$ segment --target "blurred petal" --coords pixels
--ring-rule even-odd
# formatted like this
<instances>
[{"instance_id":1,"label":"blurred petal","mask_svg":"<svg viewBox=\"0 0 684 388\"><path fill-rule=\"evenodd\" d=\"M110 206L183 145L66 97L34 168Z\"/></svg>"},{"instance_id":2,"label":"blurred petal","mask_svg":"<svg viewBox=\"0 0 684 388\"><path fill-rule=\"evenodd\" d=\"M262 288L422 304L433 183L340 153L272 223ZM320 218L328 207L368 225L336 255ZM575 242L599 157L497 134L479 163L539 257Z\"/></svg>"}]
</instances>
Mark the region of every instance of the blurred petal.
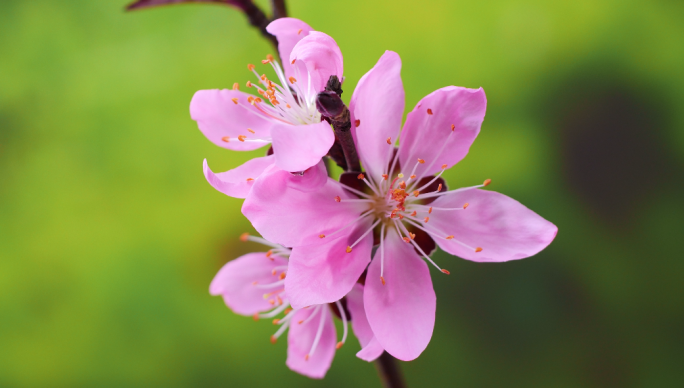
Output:
<instances>
[{"instance_id":1,"label":"blurred petal","mask_svg":"<svg viewBox=\"0 0 684 388\"><path fill-rule=\"evenodd\" d=\"M411 171L419 158L425 160L425 164L419 164L415 174L419 176L431 175L441 170L444 163L448 169L466 156L471 145L477 136L484 118L486 109L486 97L482 88L478 89L471 89L460 87L450 86L438 90L423 98L408 115L401 136L399 151L400 162L404 173Z\"/></svg>"},{"instance_id":2,"label":"blurred petal","mask_svg":"<svg viewBox=\"0 0 684 388\"><path fill-rule=\"evenodd\" d=\"M205 158L203 168L205 177L210 184L217 190L229 196L237 198L245 198L257 178L269 167L274 166L274 156L270 156L262 157L253 159L234 169L224 172L216 174L211 171Z\"/></svg>"},{"instance_id":3,"label":"blurred petal","mask_svg":"<svg viewBox=\"0 0 684 388\"><path fill-rule=\"evenodd\" d=\"M368 269L364 292L364 304L369 323L376 337L384 349L393 356L401 360L410 361L418 357L427 346L431 338L435 323L436 299L427 265L416 253L412 246L404 242L393 228L389 228L384 247L384 273L385 285L381 281L381 268L380 251L378 250Z\"/></svg>"},{"instance_id":4,"label":"blurred petal","mask_svg":"<svg viewBox=\"0 0 684 388\"><path fill-rule=\"evenodd\" d=\"M373 238L371 234L365 236L348 254L345 249L353 243L371 226L363 222L358 229L348 228L349 232L335 239L324 244L314 246L294 247L291 254L285 287L288 298L293 308L300 308L316 304L332 303L342 298L352 289L370 261Z\"/></svg>"},{"instance_id":5,"label":"blurred petal","mask_svg":"<svg viewBox=\"0 0 684 388\"><path fill-rule=\"evenodd\" d=\"M359 155L365 168L378 183L384 171L387 167L393 154L394 144L400 132L404 108L404 91L401 76L401 60L398 54L387 50L373 68L361 78L352 96L350 105L352 128L355 138ZM390 138L390 145L386 140ZM355 125L358 119L359 125Z\"/></svg>"},{"instance_id":6,"label":"blurred petal","mask_svg":"<svg viewBox=\"0 0 684 388\"><path fill-rule=\"evenodd\" d=\"M249 253L231 261L222 267L212 281L209 289L211 295L221 295L228 307L238 314L250 316L256 313L267 311L274 308L262 295L274 290L256 287L254 283L264 285L276 282L281 271L275 275L271 274L274 268L280 266L287 266L287 260L276 256L267 257L265 251L256 253Z\"/></svg>"},{"instance_id":7,"label":"blurred petal","mask_svg":"<svg viewBox=\"0 0 684 388\"><path fill-rule=\"evenodd\" d=\"M356 354L357 357L365 361L370 362L375 361L385 350L375 336L371 341L364 347L358 352Z\"/></svg>"},{"instance_id":8,"label":"blurred petal","mask_svg":"<svg viewBox=\"0 0 684 388\"><path fill-rule=\"evenodd\" d=\"M330 367L336 350L336 329L329 308L325 306L318 306L320 310L316 316L306 322L306 319L317 309L313 308L303 309L296 312L292 319L288 335L288 344L286 365L293 371L309 377L319 379L323 378ZM321 324L321 319L323 319L322 333L318 344L313 354L309 354L311 348ZM305 320L303 324L298 323Z\"/></svg>"},{"instance_id":9,"label":"blurred petal","mask_svg":"<svg viewBox=\"0 0 684 388\"><path fill-rule=\"evenodd\" d=\"M293 172L303 171L319 163L322 157L326 155L335 141L335 136L330 126L327 122L323 121L317 124L301 125L275 124L271 129L271 133L274 153L276 158L276 165L280 168L286 171Z\"/></svg>"},{"instance_id":10,"label":"blurred petal","mask_svg":"<svg viewBox=\"0 0 684 388\"><path fill-rule=\"evenodd\" d=\"M360 358L369 362L375 360L384 350L375 337L372 331L367 319L363 302L363 295L364 285L357 283L346 296L347 308L351 315L351 322L354 334L357 338L362 348L356 355Z\"/></svg>"},{"instance_id":11,"label":"blurred petal","mask_svg":"<svg viewBox=\"0 0 684 388\"><path fill-rule=\"evenodd\" d=\"M549 245L556 236L557 227L517 201L497 192L475 189L456 190L447 195L440 197L430 205L434 207L453 208L460 208L466 203L470 204L465 210L451 211L432 211L428 230L436 230L443 234L442 238L453 234L454 240L434 238L440 248L449 253L465 259L480 262L500 262L524 258L534 255ZM481 247L483 251L477 252L462 245L459 241L474 248Z\"/></svg>"},{"instance_id":12,"label":"blurred petal","mask_svg":"<svg viewBox=\"0 0 684 388\"><path fill-rule=\"evenodd\" d=\"M311 86L315 92L319 92L324 89L330 76L335 75L341 80L343 79L343 59L342 54L337 44L333 38L324 33L316 31L312 31L296 44L291 53L289 58L290 62L295 61L304 63L311 77Z\"/></svg>"},{"instance_id":13,"label":"blurred petal","mask_svg":"<svg viewBox=\"0 0 684 388\"><path fill-rule=\"evenodd\" d=\"M292 186L290 173L280 170L272 170L262 175L254 185L252 191L243 204L242 211L259 233L268 240L289 247L295 247L313 244L324 244L331 240L319 238L320 234L328 235L338 230L358 218L365 208L361 203L336 202L335 198L347 199L355 198L344 190L339 182L329 179L325 183L319 190L311 192L301 191Z\"/></svg>"},{"instance_id":14,"label":"blurred petal","mask_svg":"<svg viewBox=\"0 0 684 388\"><path fill-rule=\"evenodd\" d=\"M201 90L195 93L190 104L190 113L193 120L197 121L199 128L206 137L215 144L221 147L240 151L253 150L269 144L269 142L243 142L238 140L238 135L244 135L250 138L270 138L270 129L273 123L263 117L257 109L247 102L247 98L251 95L239 91L223 89L223 90L214 89L212 90ZM237 98L238 104L234 103L233 98ZM250 133L248 128L255 132Z\"/></svg>"},{"instance_id":15,"label":"blurred petal","mask_svg":"<svg viewBox=\"0 0 684 388\"><path fill-rule=\"evenodd\" d=\"M267 32L275 36L278 41L278 48L283 68L287 77L291 76L296 77L293 66L290 61L290 55L293 49L298 42L309 34L313 29L307 24L299 19L291 18L280 18L271 22L266 28Z\"/></svg>"}]
</instances>

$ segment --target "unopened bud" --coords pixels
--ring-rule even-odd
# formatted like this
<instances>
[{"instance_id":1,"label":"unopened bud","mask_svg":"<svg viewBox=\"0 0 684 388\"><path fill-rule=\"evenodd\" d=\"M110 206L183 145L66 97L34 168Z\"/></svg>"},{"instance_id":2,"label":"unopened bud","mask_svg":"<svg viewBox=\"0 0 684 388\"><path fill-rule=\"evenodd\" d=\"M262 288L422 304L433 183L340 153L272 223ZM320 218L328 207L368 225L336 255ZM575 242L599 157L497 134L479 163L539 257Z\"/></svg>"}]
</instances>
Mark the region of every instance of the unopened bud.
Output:
<instances>
[{"instance_id":1,"label":"unopened bud","mask_svg":"<svg viewBox=\"0 0 684 388\"><path fill-rule=\"evenodd\" d=\"M341 99L335 92L329 91L324 91L319 93L316 100L316 106L321 115L325 117L336 117L342 114L344 110L345 106L344 102Z\"/></svg>"}]
</instances>

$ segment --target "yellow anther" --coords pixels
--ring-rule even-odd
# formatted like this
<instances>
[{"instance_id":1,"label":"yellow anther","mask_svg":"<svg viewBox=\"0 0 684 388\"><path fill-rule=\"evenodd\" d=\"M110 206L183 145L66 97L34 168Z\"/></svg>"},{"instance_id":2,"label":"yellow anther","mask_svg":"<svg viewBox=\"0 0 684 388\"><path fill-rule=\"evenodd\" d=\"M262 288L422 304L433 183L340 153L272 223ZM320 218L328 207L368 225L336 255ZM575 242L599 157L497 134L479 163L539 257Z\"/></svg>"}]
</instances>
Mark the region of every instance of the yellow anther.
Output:
<instances>
[{"instance_id":1,"label":"yellow anther","mask_svg":"<svg viewBox=\"0 0 684 388\"><path fill-rule=\"evenodd\" d=\"M434 114L433 113L431 109L429 107L427 110L427 114L430 115Z\"/></svg>"},{"instance_id":2,"label":"yellow anther","mask_svg":"<svg viewBox=\"0 0 684 388\"><path fill-rule=\"evenodd\" d=\"M346 249L346 253L351 253L352 251L351 245L350 247L349 245Z\"/></svg>"},{"instance_id":3,"label":"yellow anther","mask_svg":"<svg viewBox=\"0 0 684 388\"><path fill-rule=\"evenodd\" d=\"M238 102L238 98L233 98L231 99L237 106Z\"/></svg>"},{"instance_id":4,"label":"yellow anther","mask_svg":"<svg viewBox=\"0 0 684 388\"><path fill-rule=\"evenodd\" d=\"M244 242L248 241L249 233L243 233L244 234L241 234L240 239L243 243Z\"/></svg>"},{"instance_id":5,"label":"yellow anther","mask_svg":"<svg viewBox=\"0 0 684 388\"><path fill-rule=\"evenodd\" d=\"M248 64L248 68L251 72L252 71L255 69L255 66L252 64Z\"/></svg>"},{"instance_id":6,"label":"yellow anther","mask_svg":"<svg viewBox=\"0 0 684 388\"><path fill-rule=\"evenodd\" d=\"M483 184L483 186L487 186L491 183L491 179L486 179Z\"/></svg>"},{"instance_id":7,"label":"yellow anther","mask_svg":"<svg viewBox=\"0 0 684 388\"><path fill-rule=\"evenodd\" d=\"M247 128L247 131L253 134L255 134L255 131L249 128Z\"/></svg>"},{"instance_id":8,"label":"yellow anther","mask_svg":"<svg viewBox=\"0 0 684 388\"><path fill-rule=\"evenodd\" d=\"M483 249L481 247L477 247L476 249L475 247L475 252L481 252Z\"/></svg>"},{"instance_id":9,"label":"yellow anther","mask_svg":"<svg viewBox=\"0 0 684 388\"><path fill-rule=\"evenodd\" d=\"M223 136L221 140L227 143L230 141L230 137L228 136Z\"/></svg>"},{"instance_id":10,"label":"yellow anther","mask_svg":"<svg viewBox=\"0 0 684 388\"><path fill-rule=\"evenodd\" d=\"M424 162L426 161L420 158L417 159L418 163L422 164L426 163Z\"/></svg>"},{"instance_id":11,"label":"yellow anther","mask_svg":"<svg viewBox=\"0 0 684 388\"><path fill-rule=\"evenodd\" d=\"M291 76L290 75L289 80L292 83L290 84L295 84L293 83L297 82L296 78Z\"/></svg>"},{"instance_id":12,"label":"yellow anther","mask_svg":"<svg viewBox=\"0 0 684 388\"><path fill-rule=\"evenodd\" d=\"M244 135L239 135L238 138L239 141L244 142L246 138L246 136Z\"/></svg>"},{"instance_id":13,"label":"yellow anther","mask_svg":"<svg viewBox=\"0 0 684 388\"><path fill-rule=\"evenodd\" d=\"M237 82L233 84L233 90L239 90L239 85Z\"/></svg>"}]
</instances>

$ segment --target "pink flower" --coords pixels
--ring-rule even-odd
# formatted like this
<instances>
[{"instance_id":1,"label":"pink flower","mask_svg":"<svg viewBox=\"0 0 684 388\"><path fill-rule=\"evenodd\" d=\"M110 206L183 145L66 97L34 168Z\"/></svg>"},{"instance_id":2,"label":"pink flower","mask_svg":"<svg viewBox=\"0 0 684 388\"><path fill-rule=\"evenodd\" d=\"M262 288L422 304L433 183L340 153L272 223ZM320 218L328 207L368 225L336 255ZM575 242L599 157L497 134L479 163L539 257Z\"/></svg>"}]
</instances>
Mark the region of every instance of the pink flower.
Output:
<instances>
[{"instance_id":1,"label":"pink flower","mask_svg":"<svg viewBox=\"0 0 684 388\"><path fill-rule=\"evenodd\" d=\"M360 81L351 99L352 128L360 158L367 172L358 176L364 187L352 187L330 179L319 190L303 193L292 188L284 171L272 171L262 176L243 205L243 212L261 234L266 238L292 248L285 287L291 304L296 308L335 301L348 293L368 266L365 284L364 301L369 324L378 343L395 357L404 360L413 360L427 347L434 327L436 300L427 264L421 257L443 272L449 274L431 260L425 249L435 242L442 250L465 259L481 262L500 262L533 256L550 244L558 231L555 226L518 202L502 194L480 189L489 183L448 191L440 175L464 157L479 132L487 108L484 91L451 86L437 90L422 99L408 115L402 131L401 124L404 107L404 92L400 75L401 61L396 53L388 51ZM371 263L371 252L375 240L379 246ZM396 152L394 145L401 133L401 142ZM417 243L422 237L427 243Z\"/></svg>"},{"instance_id":2,"label":"pink flower","mask_svg":"<svg viewBox=\"0 0 684 388\"><path fill-rule=\"evenodd\" d=\"M289 329L287 358L286 365L294 371L312 378L323 378L331 365L335 352L346 342L348 331L348 320L347 311L351 314L353 330L362 346L357 356L367 361L372 361L384 351L374 337L366 318L363 303L363 286L358 284L350 292L345 301L347 310L340 300L333 302L335 310L343 321L343 335L341 341L337 342L336 330L332 316L334 312L329 304L312 305L305 308L292 310L283 286L287 274L289 249L269 242L259 237L244 235L241 239L259 242L273 248L267 252L249 253L227 263L217 274L210 285L210 294L221 295L229 308L241 315L252 316L255 320L275 318L273 323L280 326L271 338L271 342L275 343L282 334ZM280 319L274 317L284 314Z\"/></svg>"},{"instance_id":3,"label":"pink flower","mask_svg":"<svg viewBox=\"0 0 684 388\"><path fill-rule=\"evenodd\" d=\"M205 158L203 167L205 177L210 184L217 190L229 196L237 198L246 198L250 191L255 181L263 174L270 171L282 171L273 163L274 159L273 154L265 157L255 158L234 169L221 173L213 173L209 168ZM300 191L309 191L314 190L325 184L328 178L327 171L323 162L319 160L318 164L299 173L294 174L288 173L286 178L288 186Z\"/></svg>"},{"instance_id":4,"label":"pink flower","mask_svg":"<svg viewBox=\"0 0 684 388\"><path fill-rule=\"evenodd\" d=\"M255 83L247 82L247 87L256 89L260 96L256 96L240 91L237 83L229 90L200 90L194 96L190 105L190 113L205 136L215 144L228 149L242 151L253 150L272 143L274 153L273 162L281 169L291 172L303 171L317 164L323 156L327 154L334 141L334 134L329 124L322 120L316 108L316 96L325 86L330 76L335 75L341 80L343 72L342 54L336 43L330 36L313 30L304 22L291 18L281 18L270 23L267 30L278 38L280 57L285 61L282 65L270 55L261 63L271 66L279 80L275 83L265 75L259 75L254 65L247 65L257 78Z\"/></svg>"}]
</instances>

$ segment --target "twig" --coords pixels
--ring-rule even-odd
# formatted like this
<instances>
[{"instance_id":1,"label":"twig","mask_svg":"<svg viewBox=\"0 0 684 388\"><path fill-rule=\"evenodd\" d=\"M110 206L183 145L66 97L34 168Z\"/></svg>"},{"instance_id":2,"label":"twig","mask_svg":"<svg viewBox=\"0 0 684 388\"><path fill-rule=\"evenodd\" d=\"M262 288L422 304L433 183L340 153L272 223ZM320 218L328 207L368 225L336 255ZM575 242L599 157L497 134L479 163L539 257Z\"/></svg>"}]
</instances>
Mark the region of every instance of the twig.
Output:
<instances>
[{"instance_id":1,"label":"twig","mask_svg":"<svg viewBox=\"0 0 684 388\"><path fill-rule=\"evenodd\" d=\"M382 383L385 388L405 388L407 387L396 359L386 352L383 352L379 358L375 360L375 364Z\"/></svg>"},{"instance_id":2,"label":"twig","mask_svg":"<svg viewBox=\"0 0 684 388\"><path fill-rule=\"evenodd\" d=\"M280 18L286 17L288 16L286 7L285 0L271 0L273 20Z\"/></svg>"},{"instance_id":3,"label":"twig","mask_svg":"<svg viewBox=\"0 0 684 388\"><path fill-rule=\"evenodd\" d=\"M321 114L334 128L336 140L343 152L346 163L337 163L350 172L361 172L360 162L353 138L351 132L351 122L349 110L339 96L342 94L341 84L337 76L333 75L329 79L326 87L324 91L318 94L316 104L318 110ZM335 151L329 155L335 159ZM333 152L337 149L334 145Z\"/></svg>"}]
</instances>

